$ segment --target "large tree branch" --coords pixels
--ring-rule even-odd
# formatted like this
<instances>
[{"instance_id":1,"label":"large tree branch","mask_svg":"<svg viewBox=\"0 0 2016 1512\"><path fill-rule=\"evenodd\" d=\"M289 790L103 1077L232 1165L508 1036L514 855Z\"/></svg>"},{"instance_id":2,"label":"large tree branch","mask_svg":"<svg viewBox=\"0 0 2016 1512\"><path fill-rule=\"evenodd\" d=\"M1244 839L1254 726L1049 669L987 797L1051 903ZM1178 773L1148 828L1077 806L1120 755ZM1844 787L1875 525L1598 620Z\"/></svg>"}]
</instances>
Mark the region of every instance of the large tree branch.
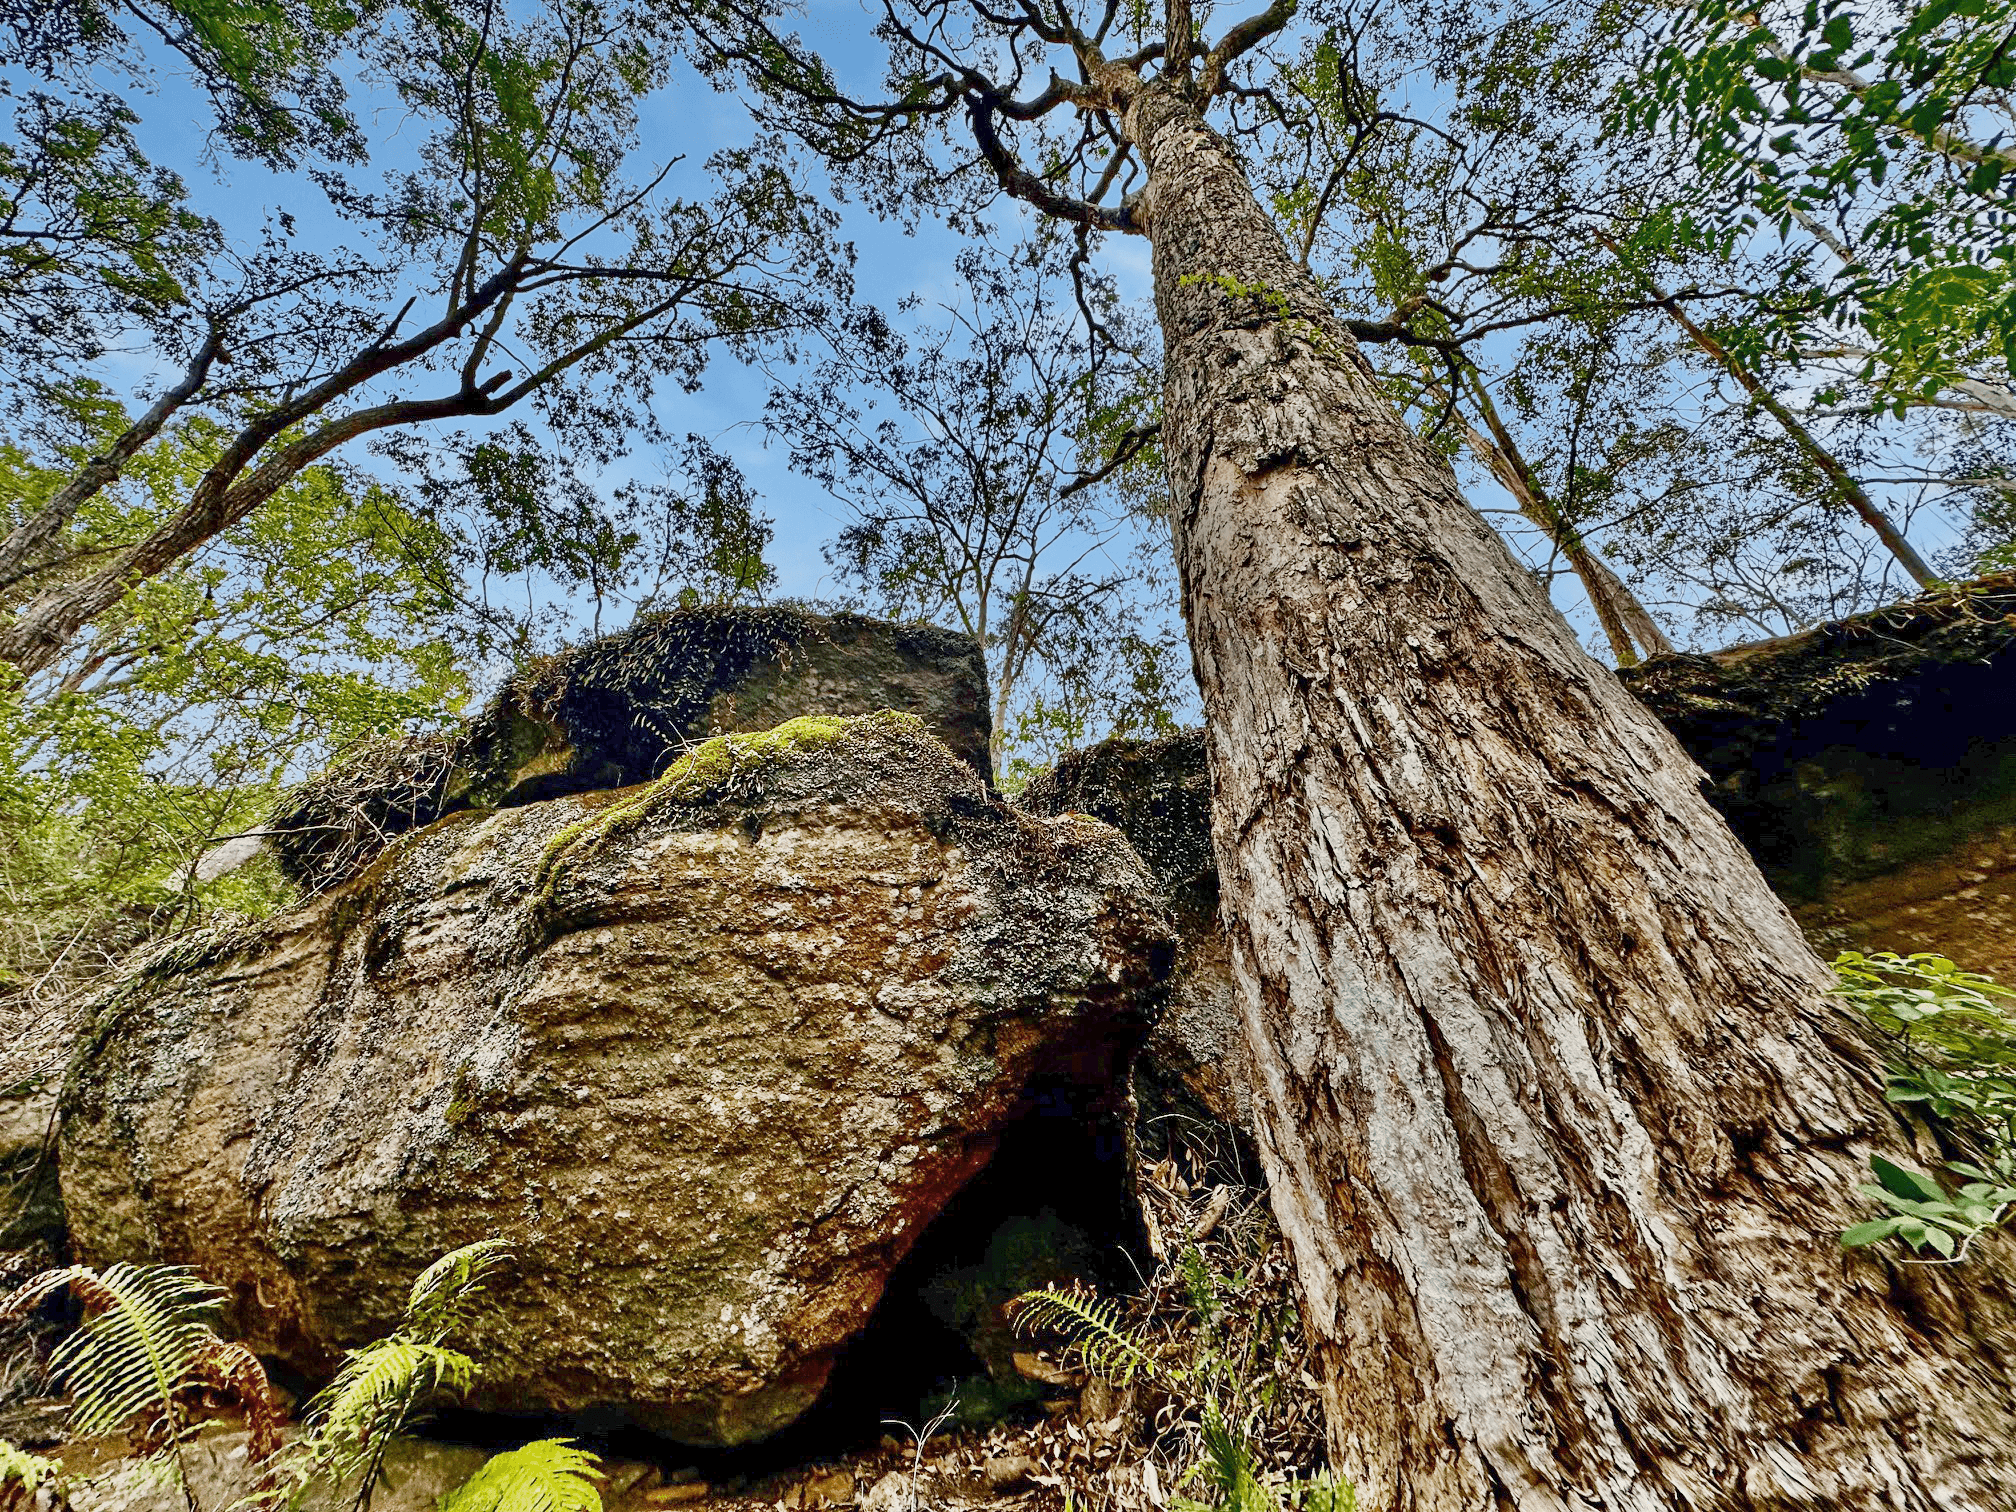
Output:
<instances>
[{"instance_id":1,"label":"large tree branch","mask_svg":"<svg viewBox=\"0 0 2016 1512\"><path fill-rule=\"evenodd\" d=\"M986 95L974 94L967 98L968 117L978 148L1006 192L1059 219L1104 230L1142 234L1129 206L1105 207L1059 193L1043 180L1023 167L999 136L993 122L998 103Z\"/></svg>"},{"instance_id":2,"label":"large tree branch","mask_svg":"<svg viewBox=\"0 0 2016 1512\"><path fill-rule=\"evenodd\" d=\"M1057 498L1063 499L1103 482L1126 466L1160 438L1161 426L1158 422L1150 425L1131 427L1121 436L1108 460L1091 471L1080 471L1057 491Z\"/></svg>"},{"instance_id":3,"label":"large tree branch","mask_svg":"<svg viewBox=\"0 0 2016 1512\"><path fill-rule=\"evenodd\" d=\"M1221 90L1227 68L1241 56L1286 27L1297 11L1297 0L1273 0L1268 8L1235 24L1207 53L1199 76L1198 93L1202 100L1209 101Z\"/></svg>"},{"instance_id":4,"label":"large tree branch","mask_svg":"<svg viewBox=\"0 0 2016 1512\"><path fill-rule=\"evenodd\" d=\"M82 505L120 477L126 465L201 388L221 350L226 332L226 318L211 316L203 340L181 378L167 390L100 456L93 458L38 511L23 522L0 543L0 591L12 586L34 573Z\"/></svg>"}]
</instances>

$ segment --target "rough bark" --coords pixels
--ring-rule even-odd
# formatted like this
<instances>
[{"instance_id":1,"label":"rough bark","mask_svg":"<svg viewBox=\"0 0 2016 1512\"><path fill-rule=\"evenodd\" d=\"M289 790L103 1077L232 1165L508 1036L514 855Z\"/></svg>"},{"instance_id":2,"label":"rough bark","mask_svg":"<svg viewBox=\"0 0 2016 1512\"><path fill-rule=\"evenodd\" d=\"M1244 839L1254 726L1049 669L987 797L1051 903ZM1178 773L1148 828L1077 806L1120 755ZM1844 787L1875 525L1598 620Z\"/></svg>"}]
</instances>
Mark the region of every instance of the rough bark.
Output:
<instances>
[{"instance_id":1,"label":"rough bark","mask_svg":"<svg viewBox=\"0 0 2016 1512\"><path fill-rule=\"evenodd\" d=\"M1984 1508L2004 1503L2016 1466L2016 1292L2003 1269L1904 1268L1838 1250L1871 1145L1903 1139L1881 1101L1875 1057L1824 995L1830 977L1698 789L1699 773L1659 724L1583 652L1434 456L1390 412L1342 326L1286 252L1225 145L1172 87L1156 83L1128 99L1125 127L1150 166L1144 204L1167 360L1164 433L1185 608L1209 722L1214 834L1274 1208L1294 1247L1322 1364L1335 1459L1369 1509Z\"/></svg>"}]
</instances>

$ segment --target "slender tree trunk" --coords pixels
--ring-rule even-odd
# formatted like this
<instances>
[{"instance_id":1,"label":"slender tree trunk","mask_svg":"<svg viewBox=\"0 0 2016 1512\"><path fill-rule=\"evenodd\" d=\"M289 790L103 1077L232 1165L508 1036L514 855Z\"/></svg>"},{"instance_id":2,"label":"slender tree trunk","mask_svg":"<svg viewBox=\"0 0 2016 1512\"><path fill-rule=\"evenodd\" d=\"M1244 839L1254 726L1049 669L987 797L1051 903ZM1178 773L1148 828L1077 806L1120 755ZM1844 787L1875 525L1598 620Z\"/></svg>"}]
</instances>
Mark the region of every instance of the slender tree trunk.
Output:
<instances>
[{"instance_id":1,"label":"slender tree trunk","mask_svg":"<svg viewBox=\"0 0 2016 1512\"><path fill-rule=\"evenodd\" d=\"M1492 432L1488 437L1458 413L1466 444L1512 495L1522 514L1558 548L1580 581L1618 666L1636 666L1643 655L1670 653L1674 648L1657 622L1631 589L1590 549L1580 533L1563 518L1505 428L1474 370L1470 375L1474 399ZM1430 382L1428 390L1446 401L1449 397L1440 385Z\"/></svg>"},{"instance_id":2,"label":"slender tree trunk","mask_svg":"<svg viewBox=\"0 0 2016 1512\"><path fill-rule=\"evenodd\" d=\"M1632 590L1587 547L1580 534L1562 515L1521 453L1474 368L1468 371L1477 402L1497 447L1523 481L1525 492L1538 512L1551 522L1550 534L1563 548L1594 602L1601 602L1645 655L1670 654L1675 649L1657 621Z\"/></svg>"},{"instance_id":3,"label":"slender tree trunk","mask_svg":"<svg viewBox=\"0 0 2016 1512\"><path fill-rule=\"evenodd\" d=\"M1831 487L1877 536L1921 588L1934 588L1939 581L1928 565L1852 474L1770 390L1688 315L1676 300L1666 301L1668 312L1704 353L1719 362L1760 407L1764 408L1829 481Z\"/></svg>"},{"instance_id":4,"label":"slender tree trunk","mask_svg":"<svg viewBox=\"0 0 2016 1512\"><path fill-rule=\"evenodd\" d=\"M1334 1457L1370 1512L2007 1507L2016 1477L2016 1288L1993 1261L1960 1273L1840 1252L1870 1147L1902 1143L1871 1050L1825 994L1831 978L1699 789L1700 774L1659 723L1581 649L1436 457L1393 415L1343 328L1287 253L1223 143L1166 84L1129 98L1125 126L1150 168L1144 206L1166 354L1165 445L1186 614L1210 730L1215 845L1254 1075L1256 1117L1275 1211L1293 1248L1322 1374Z\"/></svg>"},{"instance_id":5,"label":"slender tree trunk","mask_svg":"<svg viewBox=\"0 0 2016 1512\"><path fill-rule=\"evenodd\" d=\"M1688 314L1682 305L1655 284L1648 284L1654 296L1701 351L1720 365L1777 423L1825 478L1837 496L1851 507L1922 589L1935 588L1940 581L1916 550L1841 461L1817 439L1806 425L1763 383ZM1614 254L1617 245L1606 240Z\"/></svg>"},{"instance_id":6,"label":"slender tree trunk","mask_svg":"<svg viewBox=\"0 0 2016 1512\"><path fill-rule=\"evenodd\" d=\"M62 537L81 505L118 480L127 464L201 388L222 345L226 326L215 318L181 379L169 388L107 448L104 454L91 459L38 511L26 519L0 542L0 590L32 576L58 549Z\"/></svg>"}]
</instances>

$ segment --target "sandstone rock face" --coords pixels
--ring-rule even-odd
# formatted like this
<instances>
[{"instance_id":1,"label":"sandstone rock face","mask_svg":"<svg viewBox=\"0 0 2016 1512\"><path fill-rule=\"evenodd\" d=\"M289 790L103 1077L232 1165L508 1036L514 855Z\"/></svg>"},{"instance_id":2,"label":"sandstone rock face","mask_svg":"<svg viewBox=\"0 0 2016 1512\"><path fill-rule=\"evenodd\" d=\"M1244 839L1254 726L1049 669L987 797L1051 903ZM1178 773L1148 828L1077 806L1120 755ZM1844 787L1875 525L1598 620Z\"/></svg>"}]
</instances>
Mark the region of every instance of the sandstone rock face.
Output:
<instances>
[{"instance_id":1,"label":"sandstone rock face","mask_svg":"<svg viewBox=\"0 0 2016 1512\"><path fill-rule=\"evenodd\" d=\"M1027 813L1052 816L1081 812L1112 825L1127 837L1162 885L1177 923L1180 945L1166 1006L1137 1062L1136 1085L1148 1126L1161 1116L1215 1119L1242 1131L1250 1126L1250 1081L1242 1072L1245 1045L1233 983L1229 946L1218 919L1218 875L1210 837L1210 790L1203 731L1192 730L1154 741L1113 740L1066 754L1051 771L1034 778L1018 801Z\"/></svg>"},{"instance_id":2,"label":"sandstone rock face","mask_svg":"<svg viewBox=\"0 0 2016 1512\"><path fill-rule=\"evenodd\" d=\"M1823 953L1845 948L1935 950L2004 979L2016 979L2016 670L2016 574L2004 574L1785 637L1696 656L1661 656L1621 675L1679 739L1711 779L1707 791Z\"/></svg>"},{"instance_id":3,"label":"sandstone rock face","mask_svg":"<svg viewBox=\"0 0 2016 1512\"><path fill-rule=\"evenodd\" d=\"M570 1413L607 1408L696 1445L746 1443L794 1420L817 1396L841 1346L867 1322L891 1270L950 1197L983 1166L1035 1077L1113 1087L1151 1020L1173 941L1151 877L1115 831L1087 818L1036 820L1006 808L914 718L800 719L766 735L710 740L647 787L449 817L402 840L362 877L258 929L174 946L98 1008L99 1035L65 1095L61 1171L79 1257L189 1262L238 1297L234 1324L258 1348L312 1375L395 1320L411 1275L444 1250L495 1233L519 1255L470 1347L484 1365L479 1405Z\"/></svg>"},{"instance_id":4,"label":"sandstone rock face","mask_svg":"<svg viewBox=\"0 0 2016 1512\"><path fill-rule=\"evenodd\" d=\"M56 1095L52 1078L40 1078L12 1088L0 1088L0 1251L30 1249L39 1245L49 1255L60 1253L64 1229L56 1163L47 1147L55 1123Z\"/></svg>"},{"instance_id":5,"label":"sandstone rock face","mask_svg":"<svg viewBox=\"0 0 2016 1512\"><path fill-rule=\"evenodd\" d=\"M360 871L395 836L462 809L505 807L655 779L690 745L721 733L762 731L803 715L862 715L886 709L909 713L984 779L991 779L991 719L984 659L974 638L934 627L901 625L851 614L823 615L795 608L695 608L646 616L632 627L548 658L513 680L460 732L443 737L383 741L296 790L274 816L269 843L289 878L313 887L330 885ZM243 861L220 851L204 861L214 871Z\"/></svg>"}]
</instances>

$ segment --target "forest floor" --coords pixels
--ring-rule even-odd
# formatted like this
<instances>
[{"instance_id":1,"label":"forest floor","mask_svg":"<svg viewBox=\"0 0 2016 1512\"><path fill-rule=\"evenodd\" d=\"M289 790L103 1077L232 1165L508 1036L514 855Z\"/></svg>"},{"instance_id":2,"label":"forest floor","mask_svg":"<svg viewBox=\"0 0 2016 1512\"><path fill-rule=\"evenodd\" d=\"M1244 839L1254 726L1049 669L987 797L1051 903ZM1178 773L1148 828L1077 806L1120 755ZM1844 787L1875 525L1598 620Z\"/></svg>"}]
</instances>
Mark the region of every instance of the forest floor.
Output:
<instances>
[{"instance_id":1,"label":"forest floor","mask_svg":"<svg viewBox=\"0 0 2016 1512\"><path fill-rule=\"evenodd\" d=\"M1260 1189L1222 1178L1224 1168L1196 1147L1176 1142L1139 1169L1139 1189L1156 1262L1135 1295L1096 1300L1104 1327L1066 1328L1030 1338L1021 1366L1047 1383L1042 1400L999 1422L967 1428L890 1423L881 1437L840 1452L797 1459L743 1453L712 1465L675 1445L632 1438L601 1444L605 1512L808 1512L821 1507L877 1512L956 1512L1016 1508L1040 1512L1164 1512L1176 1496L1196 1498L1213 1470L1206 1420L1232 1425L1231 1442L1261 1483L1281 1488L1319 1472L1325 1455L1320 1404L1296 1312L1288 1254ZM157 1471L142 1472L122 1439L65 1440L62 1400L48 1397L44 1368L54 1336L46 1326L0 1337L0 1436L60 1462L71 1512L184 1512L185 1501ZM373 1512L434 1512L437 1500L507 1442L509 1427L483 1445L423 1437L406 1444L373 1503ZM241 1422L225 1404L196 1402L191 1415L201 1421L190 1463L199 1512L229 1512L251 1486ZM0 1274L1 1293L24 1277Z\"/></svg>"}]
</instances>

